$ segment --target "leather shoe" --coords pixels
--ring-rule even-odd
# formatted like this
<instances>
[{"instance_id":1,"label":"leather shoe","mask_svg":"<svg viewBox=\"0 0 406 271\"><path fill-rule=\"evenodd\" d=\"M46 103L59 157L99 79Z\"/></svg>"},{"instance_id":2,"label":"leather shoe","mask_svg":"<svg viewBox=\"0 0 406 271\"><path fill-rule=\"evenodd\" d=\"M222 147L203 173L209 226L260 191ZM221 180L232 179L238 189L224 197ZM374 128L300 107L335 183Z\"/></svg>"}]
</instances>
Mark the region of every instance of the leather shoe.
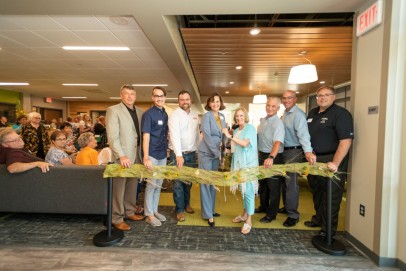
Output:
<instances>
[{"instance_id":1,"label":"leather shoe","mask_svg":"<svg viewBox=\"0 0 406 271\"><path fill-rule=\"evenodd\" d=\"M268 216L266 216L260 219L261 224L262 223L268 223L272 222L275 218L272 218Z\"/></svg>"},{"instance_id":2,"label":"leather shoe","mask_svg":"<svg viewBox=\"0 0 406 271\"><path fill-rule=\"evenodd\" d=\"M278 212L278 213L287 214L287 209L286 211L285 207L283 207L279 209Z\"/></svg>"},{"instance_id":3,"label":"leather shoe","mask_svg":"<svg viewBox=\"0 0 406 271\"><path fill-rule=\"evenodd\" d=\"M117 229L124 231L128 231L131 230L131 226L124 222L119 223L115 224L113 222L113 226Z\"/></svg>"},{"instance_id":4,"label":"leather shoe","mask_svg":"<svg viewBox=\"0 0 406 271\"><path fill-rule=\"evenodd\" d=\"M222 216L218 213L215 213L214 212L213 217L219 217Z\"/></svg>"},{"instance_id":5,"label":"leather shoe","mask_svg":"<svg viewBox=\"0 0 406 271\"><path fill-rule=\"evenodd\" d=\"M208 219L208 223L210 227L215 227L215 223L213 219L213 222L210 222Z\"/></svg>"},{"instance_id":6,"label":"leather shoe","mask_svg":"<svg viewBox=\"0 0 406 271\"><path fill-rule=\"evenodd\" d=\"M291 227L296 225L299 219L296 219L288 217L283 224L283 226L287 227Z\"/></svg>"},{"instance_id":7,"label":"leather shoe","mask_svg":"<svg viewBox=\"0 0 406 271\"><path fill-rule=\"evenodd\" d=\"M306 227L314 228L316 227L320 227L322 226L317 224L312 221L305 221L304 224Z\"/></svg>"},{"instance_id":8,"label":"leather shoe","mask_svg":"<svg viewBox=\"0 0 406 271\"><path fill-rule=\"evenodd\" d=\"M191 206L187 206L185 209L186 212L189 213L193 214L194 212L193 208Z\"/></svg>"},{"instance_id":9,"label":"leather shoe","mask_svg":"<svg viewBox=\"0 0 406 271\"><path fill-rule=\"evenodd\" d=\"M177 218L178 222L184 222L185 220L184 213L177 213Z\"/></svg>"},{"instance_id":10,"label":"leather shoe","mask_svg":"<svg viewBox=\"0 0 406 271\"><path fill-rule=\"evenodd\" d=\"M265 213L265 210L263 208L259 207L255 209L255 213Z\"/></svg>"},{"instance_id":11,"label":"leather shoe","mask_svg":"<svg viewBox=\"0 0 406 271\"><path fill-rule=\"evenodd\" d=\"M134 214L132 215L127 216L127 218L133 221L140 221L145 219L146 217L143 215Z\"/></svg>"}]
</instances>

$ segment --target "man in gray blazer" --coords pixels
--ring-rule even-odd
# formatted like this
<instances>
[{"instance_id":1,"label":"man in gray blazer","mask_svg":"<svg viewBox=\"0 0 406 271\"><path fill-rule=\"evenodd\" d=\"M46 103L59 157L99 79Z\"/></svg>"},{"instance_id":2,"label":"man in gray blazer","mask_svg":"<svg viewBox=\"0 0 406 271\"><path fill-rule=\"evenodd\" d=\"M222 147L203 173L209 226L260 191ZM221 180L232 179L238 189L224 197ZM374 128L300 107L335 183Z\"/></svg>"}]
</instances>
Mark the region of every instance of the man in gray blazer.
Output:
<instances>
[{"instance_id":1,"label":"man in gray blazer","mask_svg":"<svg viewBox=\"0 0 406 271\"><path fill-rule=\"evenodd\" d=\"M121 103L108 108L106 116L106 126L109 146L112 151L113 161L118 164L127 168L136 163L141 163L141 156L142 137L140 133L140 125L143 112L140 108L134 106L136 98L136 92L134 87L130 85L123 85L120 91ZM126 231L130 230L131 226L124 222L124 218L136 221L144 219L144 215L139 215L135 213L136 207L136 199L138 183L138 178L114 178L113 185L112 223L115 228Z\"/></svg>"}]
</instances>

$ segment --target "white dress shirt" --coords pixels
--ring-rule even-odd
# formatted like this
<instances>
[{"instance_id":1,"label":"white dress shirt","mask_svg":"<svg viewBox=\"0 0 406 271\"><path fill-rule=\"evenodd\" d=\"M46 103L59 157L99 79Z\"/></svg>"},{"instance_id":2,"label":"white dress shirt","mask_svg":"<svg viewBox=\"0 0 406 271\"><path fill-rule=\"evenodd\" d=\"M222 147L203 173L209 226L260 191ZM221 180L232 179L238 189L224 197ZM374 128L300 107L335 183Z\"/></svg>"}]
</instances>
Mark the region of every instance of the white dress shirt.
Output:
<instances>
[{"instance_id":1,"label":"white dress shirt","mask_svg":"<svg viewBox=\"0 0 406 271\"><path fill-rule=\"evenodd\" d=\"M199 121L197 113L191 111L188 113L182 109L178 107L175 111L172 112L169 118L168 124L170 137L169 148L174 151L176 156L182 156L182 152L191 151L196 151L198 146L200 130L199 129Z\"/></svg>"}]
</instances>

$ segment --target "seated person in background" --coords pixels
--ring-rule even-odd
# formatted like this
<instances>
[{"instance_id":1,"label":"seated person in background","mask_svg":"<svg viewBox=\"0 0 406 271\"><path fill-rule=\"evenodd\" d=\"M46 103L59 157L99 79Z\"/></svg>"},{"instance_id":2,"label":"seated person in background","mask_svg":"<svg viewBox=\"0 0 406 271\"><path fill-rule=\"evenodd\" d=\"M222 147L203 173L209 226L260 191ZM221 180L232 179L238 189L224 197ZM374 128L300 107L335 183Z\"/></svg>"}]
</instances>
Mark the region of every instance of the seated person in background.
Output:
<instances>
[{"instance_id":1,"label":"seated person in background","mask_svg":"<svg viewBox=\"0 0 406 271\"><path fill-rule=\"evenodd\" d=\"M73 129L72 124L68 122L65 122L61 124L60 128L61 132L65 135L66 139L66 144L64 150L64 151L70 155L77 152L77 150L75 146L74 145L76 138L73 133Z\"/></svg>"},{"instance_id":2,"label":"seated person in background","mask_svg":"<svg viewBox=\"0 0 406 271\"><path fill-rule=\"evenodd\" d=\"M72 159L71 158L64 150L66 143L66 137L61 131L57 130L52 133L50 137L51 143L51 147L48 152L46 156L45 161L54 165L73 165Z\"/></svg>"},{"instance_id":3,"label":"seated person in background","mask_svg":"<svg viewBox=\"0 0 406 271\"><path fill-rule=\"evenodd\" d=\"M82 134L81 134L78 139L78 143L81 148L76 158L76 164L79 165L98 165L98 153L95 149L97 146L97 142L92 132L86 132Z\"/></svg>"},{"instance_id":4,"label":"seated person in background","mask_svg":"<svg viewBox=\"0 0 406 271\"><path fill-rule=\"evenodd\" d=\"M23 150L24 142L21 138L13 129L7 128L0 128L0 164L6 164L7 169L10 173L14 173L23 172L32 169L36 167L40 168L42 172L46 173L52 165L37 157L31 154L27 151Z\"/></svg>"}]
</instances>

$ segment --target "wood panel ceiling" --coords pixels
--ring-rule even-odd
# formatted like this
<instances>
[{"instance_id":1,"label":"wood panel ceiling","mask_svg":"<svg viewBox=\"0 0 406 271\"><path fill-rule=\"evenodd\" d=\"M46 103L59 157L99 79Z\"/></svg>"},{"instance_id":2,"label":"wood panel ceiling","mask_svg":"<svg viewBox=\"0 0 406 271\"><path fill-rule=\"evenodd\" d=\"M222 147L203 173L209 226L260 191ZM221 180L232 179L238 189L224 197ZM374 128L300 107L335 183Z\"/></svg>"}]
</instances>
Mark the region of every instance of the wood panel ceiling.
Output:
<instances>
[{"instance_id":1,"label":"wood panel ceiling","mask_svg":"<svg viewBox=\"0 0 406 271\"><path fill-rule=\"evenodd\" d=\"M201 95L208 95L214 91L230 96L251 96L260 92L269 95L280 95L285 89L293 89L301 92L299 96L313 92L320 86L320 80L329 85L336 85L351 80L352 27L264 27L256 37L249 34L250 28L181 28L181 33ZM317 67L319 81L313 83L298 85L291 85L287 83L290 70L292 66L309 63L302 56L298 55L302 51L307 51L306 57ZM242 66L242 70L237 70L235 66Z\"/></svg>"}]
</instances>

